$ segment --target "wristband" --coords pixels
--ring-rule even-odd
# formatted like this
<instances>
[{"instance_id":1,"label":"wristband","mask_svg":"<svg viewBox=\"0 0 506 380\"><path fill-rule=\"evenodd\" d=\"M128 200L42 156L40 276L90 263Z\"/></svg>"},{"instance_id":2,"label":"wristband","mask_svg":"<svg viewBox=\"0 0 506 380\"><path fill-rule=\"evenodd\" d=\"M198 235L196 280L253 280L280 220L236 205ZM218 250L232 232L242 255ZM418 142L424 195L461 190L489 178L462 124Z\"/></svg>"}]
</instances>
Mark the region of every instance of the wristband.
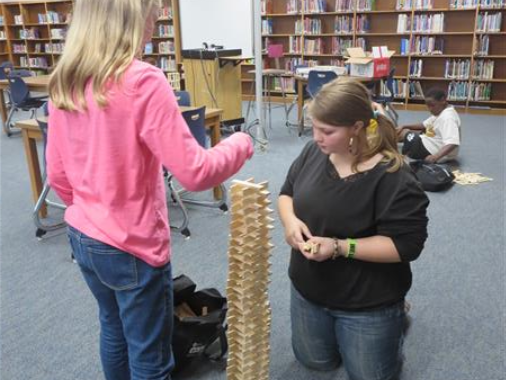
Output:
<instances>
[{"instance_id":1,"label":"wristband","mask_svg":"<svg viewBox=\"0 0 506 380\"><path fill-rule=\"evenodd\" d=\"M346 256L346 258L351 259L353 259L356 251L356 247L357 243L356 239L348 238L347 240L348 246L348 250Z\"/></svg>"},{"instance_id":2,"label":"wristband","mask_svg":"<svg viewBox=\"0 0 506 380\"><path fill-rule=\"evenodd\" d=\"M332 254L331 259L334 260L338 258L340 256L342 256L342 253L339 246L339 241L337 238L333 238L334 249Z\"/></svg>"}]
</instances>

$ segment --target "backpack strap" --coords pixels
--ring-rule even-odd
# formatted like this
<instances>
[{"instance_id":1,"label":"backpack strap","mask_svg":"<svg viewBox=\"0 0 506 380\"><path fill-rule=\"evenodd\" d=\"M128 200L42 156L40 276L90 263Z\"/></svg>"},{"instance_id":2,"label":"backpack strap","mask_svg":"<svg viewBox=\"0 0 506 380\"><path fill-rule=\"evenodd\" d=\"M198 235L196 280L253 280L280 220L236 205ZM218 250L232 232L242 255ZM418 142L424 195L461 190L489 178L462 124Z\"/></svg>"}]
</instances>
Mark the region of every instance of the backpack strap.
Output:
<instances>
[{"instance_id":1,"label":"backpack strap","mask_svg":"<svg viewBox=\"0 0 506 380\"><path fill-rule=\"evenodd\" d=\"M208 359L212 361L218 361L222 359L228 350L228 343L226 335L226 331L228 327L228 325L223 326L222 324L217 327L217 338L213 340L205 347L204 352L204 356ZM210 353L207 352L209 348L216 340L219 340L220 346L220 352Z\"/></svg>"}]
</instances>

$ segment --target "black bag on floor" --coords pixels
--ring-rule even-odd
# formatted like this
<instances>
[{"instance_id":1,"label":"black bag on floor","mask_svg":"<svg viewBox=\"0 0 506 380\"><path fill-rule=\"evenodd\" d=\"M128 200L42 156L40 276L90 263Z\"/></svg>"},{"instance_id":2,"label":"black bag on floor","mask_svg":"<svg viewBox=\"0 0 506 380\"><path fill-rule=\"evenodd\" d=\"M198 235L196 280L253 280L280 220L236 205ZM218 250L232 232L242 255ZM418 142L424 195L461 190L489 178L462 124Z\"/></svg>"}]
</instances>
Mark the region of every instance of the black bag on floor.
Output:
<instances>
[{"instance_id":1,"label":"black bag on floor","mask_svg":"<svg viewBox=\"0 0 506 380\"><path fill-rule=\"evenodd\" d=\"M211 288L196 291L196 284L184 274L174 278L174 327L172 345L175 361L175 367L173 374L183 369L195 358L200 356L213 360L219 360L224 356L228 349L226 334L226 325L225 321L227 309L227 303L226 298L222 296L218 290Z\"/></svg>"},{"instance_id":2,"label":"black bag on floor","mask_svg":"<svg viewBox=\"0 0 506 380\"><path fill-rule=\"evenodd\" d=\"M452 186L455 177L445 165L437 164L430 164L423 161L414 161L409 164L425 191L432 192L436 192L445 190Z\"/></svg>"}]
</instances>

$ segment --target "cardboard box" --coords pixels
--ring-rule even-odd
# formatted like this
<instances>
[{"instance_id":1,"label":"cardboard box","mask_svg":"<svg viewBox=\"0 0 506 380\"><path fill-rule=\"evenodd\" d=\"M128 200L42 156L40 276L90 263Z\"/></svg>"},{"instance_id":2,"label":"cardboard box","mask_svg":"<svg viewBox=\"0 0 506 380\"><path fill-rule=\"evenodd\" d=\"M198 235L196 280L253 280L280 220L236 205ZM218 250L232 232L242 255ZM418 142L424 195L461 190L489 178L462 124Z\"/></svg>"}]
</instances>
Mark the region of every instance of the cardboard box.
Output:
<instances>
[{"instance_id":1,"label":"cardboard box","mask_svg":"<svg viewBox=\"0 0 506 380\"><path fill-rule=\"evenodd\" d=\"M381 47L373 47L373 53L367 53L361 48L348 48L347 51L350 57L346 60L350 67L350 76L371 77L377 78L388 76L390 69L390 58L395 52L387 49L387 48L383 46Z\"/></svg>"}]
</instances>

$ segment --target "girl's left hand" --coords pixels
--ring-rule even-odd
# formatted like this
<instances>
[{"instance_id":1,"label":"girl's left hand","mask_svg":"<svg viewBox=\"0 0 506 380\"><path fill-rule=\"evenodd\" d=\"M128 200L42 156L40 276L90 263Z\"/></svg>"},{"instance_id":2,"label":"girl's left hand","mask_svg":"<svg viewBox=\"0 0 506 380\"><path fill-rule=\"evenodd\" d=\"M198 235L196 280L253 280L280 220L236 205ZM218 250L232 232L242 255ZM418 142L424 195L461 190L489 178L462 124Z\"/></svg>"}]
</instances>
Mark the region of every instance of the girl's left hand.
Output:
<instances>
[{"instance_id":1,"label":"girl's left hand","mask_svg":"<svg viewBox=\"0 0 506 380\"><path fill-rule=\"evenodd\" d=\"M318 237L314 236L303 243L299 243L299 249L302 254L309 260L321 262L327 260L331 258L334 252L334 239L326 237Z\"/></svg>"}]
</instances>

